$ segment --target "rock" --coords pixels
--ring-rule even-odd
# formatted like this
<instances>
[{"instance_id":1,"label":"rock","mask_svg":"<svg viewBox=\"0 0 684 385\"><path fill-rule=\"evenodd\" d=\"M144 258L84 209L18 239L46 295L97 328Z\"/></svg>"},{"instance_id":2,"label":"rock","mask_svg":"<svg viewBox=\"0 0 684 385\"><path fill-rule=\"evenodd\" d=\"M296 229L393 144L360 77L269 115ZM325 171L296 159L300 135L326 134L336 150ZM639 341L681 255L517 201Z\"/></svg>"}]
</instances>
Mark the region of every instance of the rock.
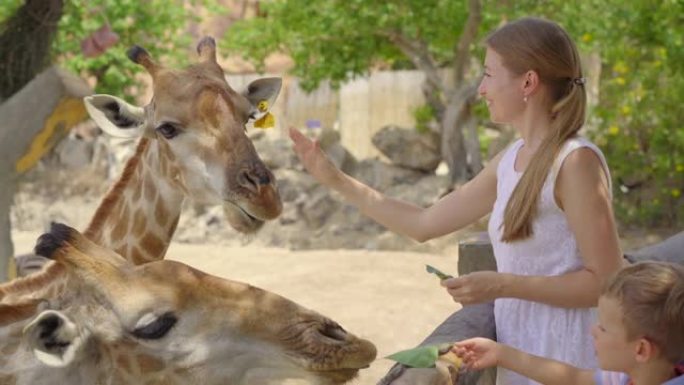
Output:
<instances>
[{"instance_id":1,"label":"rock","mask_svg":"<svg viewBox=\"0 0 684 385\"><path fill-rule=\"evenodd\" d=\"M385 126L372 137L372 142L379 151L390 159L392 164L427 173L433 173L439 164L441 160L439 141L439 136L431 132L423 134L411 129L406 129L395 126Z\"/></svg>"},{"instance_id":2,"label":"rock","mask_svg":"<svg viewBox=\"0 0 684 385\"><path fill-rule=\"evenodd\" d=\"M71 170L84 168L90 166L93 153L93 142L89 142L70 135L70 136L58 144L53 151L56 153L60 165Z\"/></svg>"},{"instance_id":3,"label":"rock","mask_svg":"<svg viewBox=\"0 0 684 385\"><path fill-rule=\"evenodd\" d=\"M324 150L326 154L331 160L334 165L338 168L344 172L348 174L353 175L356 171L358 163L356 159L341 143L337 142L338 143L333 143L325 148Z\"/></svg>"},{"instance_id":4,"label":"rock","mask_svg":"<svg viewBox=\"0 0 684 385\"><path fill-rule=\"evenodd\" d=\"M301 200L298 205L299 210L299 214L304 220L307 225L311 229L318 229L322 227L333 212L336 211L340 204L338 200L333 199L325 189L321 188L320 190L306 198Z\"/></svg>"},{"instance_id":5,"label":"rock","mask_svg":"<svg viewBox=\"0 0 684 385\"><path fill-rule=\"evenodd\" d=\"M363 182L380 191L385 192L392 186L398 185L415 184L426 175L422 172L395 166L376 159L367 159L358 163L354 176Z\"/></svg>"}]
</instances>

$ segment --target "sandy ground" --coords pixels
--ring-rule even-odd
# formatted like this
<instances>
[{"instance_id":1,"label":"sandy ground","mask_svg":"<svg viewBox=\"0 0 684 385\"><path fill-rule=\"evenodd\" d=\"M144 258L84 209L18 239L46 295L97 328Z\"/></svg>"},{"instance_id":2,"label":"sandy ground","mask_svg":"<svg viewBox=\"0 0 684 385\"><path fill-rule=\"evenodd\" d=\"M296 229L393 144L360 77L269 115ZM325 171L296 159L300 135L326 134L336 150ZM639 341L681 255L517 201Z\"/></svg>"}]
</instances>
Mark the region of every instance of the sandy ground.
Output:
<instances>
[{"instance_id":1,"label":"sandy ground","mask_svg":"<svg viewBox=\"0 0 684 385\"><path fill-rule=\"evenodd\" d=\"M449 315L459 308L439 285L438 280L423 269L426 263L455 274L457 269L457 257L405 252L343 250L295 251L274 248L236 247L173 243L168 253L170 259L178 260L215 275L248 283L278 293L304 306L315 310L339 322L345 329L374 343L378 350L378 359L367 369L363 370L353 384L362 385L374 385L394 363L382 358L396 351L415 346ZM40 232L17 231L12 234L16 255L31 251Z\"/></svg>"}]
</instances>

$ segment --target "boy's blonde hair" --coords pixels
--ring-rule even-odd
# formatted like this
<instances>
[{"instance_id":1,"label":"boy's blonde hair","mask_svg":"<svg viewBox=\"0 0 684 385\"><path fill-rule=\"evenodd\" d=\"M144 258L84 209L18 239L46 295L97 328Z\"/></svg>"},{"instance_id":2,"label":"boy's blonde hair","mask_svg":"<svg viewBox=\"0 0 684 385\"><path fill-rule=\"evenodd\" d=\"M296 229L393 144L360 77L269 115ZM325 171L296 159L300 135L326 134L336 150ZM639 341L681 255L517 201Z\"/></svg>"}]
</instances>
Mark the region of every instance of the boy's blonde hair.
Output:
<instances>
[{"instance_id":1,"label":"boy's blonde hair","mask_svg":"<svg viewBox=\"0 0 684 385\"><path fill-rule=\"evenodd\" d=\"M657 345L665 358L674 363L684 360L684 266L671 263L650 261L637 263L621 269L604 287L603 295L609 297L617 299L621 305L628 338L633 339L645 337Z\"/></svg>"}]
</instances>

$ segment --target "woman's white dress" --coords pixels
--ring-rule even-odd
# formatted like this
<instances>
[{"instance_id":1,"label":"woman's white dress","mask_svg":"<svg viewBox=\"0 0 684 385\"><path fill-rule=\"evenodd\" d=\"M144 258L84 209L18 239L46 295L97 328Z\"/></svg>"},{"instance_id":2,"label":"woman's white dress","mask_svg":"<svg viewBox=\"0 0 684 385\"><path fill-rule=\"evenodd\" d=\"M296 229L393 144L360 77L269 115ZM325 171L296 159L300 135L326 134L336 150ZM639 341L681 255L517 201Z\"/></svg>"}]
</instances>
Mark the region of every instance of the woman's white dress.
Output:
<instances>
[{"instance_id":1,"label":"woman's white dress","mask_svg":"<svg viewBox=\"0 0 684 385\"><path fill-rule=\"evenodd\" d=\"M502 158L497 170L497 198L489 221L488 228L499 272L519 275L546 276L560 275L581 269L583 265L575 238L563 213L554 200L554 189L556 177L564 159L574 150L585 146L592 149L600 159L610 181L606 160L600 150L584 137L575 137L567 141L555 161L542 189L538 213L533 225L533 235L525 240L508 243L501 242L503 216L506 205L522 174L514 169L516 156L523 143L522 138L511 145ZM497 340L529 353L566 362L579 367L593 369L597 367L590 329L595 321L595 309L568 309L512 298L503 298L495 300L495 316ZM497 385L525 385L538 383L499 367L497 377Z\"/></svg>"}]
</instances>

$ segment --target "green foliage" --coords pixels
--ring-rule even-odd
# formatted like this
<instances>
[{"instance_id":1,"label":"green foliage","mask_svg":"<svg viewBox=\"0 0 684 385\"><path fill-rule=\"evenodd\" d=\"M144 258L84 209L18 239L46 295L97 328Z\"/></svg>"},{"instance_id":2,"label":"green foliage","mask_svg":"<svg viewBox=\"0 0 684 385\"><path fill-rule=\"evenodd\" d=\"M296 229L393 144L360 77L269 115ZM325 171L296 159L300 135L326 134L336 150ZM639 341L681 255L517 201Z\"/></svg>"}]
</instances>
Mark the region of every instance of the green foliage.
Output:
<instances>
[{"instance_id":1,"label":"green foliage","mask_svg":"<svg viewBox=\"0 0 684 385\"><path fill-rule=\"evenodd\" d=\"M558 21L574 38L583 53L596 52L600 54L602 65L598 106L590 112L589 126L593 128L589 135L603 150L610 166L615 186L616 211L623 223L642 225L684 225L684 111L681 107L684 101L684 0L667 0L655 2L647 0L634 0L627 2L619 0L588 0L576 2L526 0L516 2L511 11L517 15L534 14Z\"/></svg>"},{"instance_id":2,"label":"green foliage","mask_svg":"<svg viewBox=\"0 0 684 385\"><path fill-rule=\"evenodd\" d=\"M70 0L59 25L59 33L54 49L57 62L76 73L97 78L96 92L130 95L131 87L136 84L135 74L142 71L141 67L128 60L125 52L135 44L145 47L157 61L163 55L170 66L182 64L187 54L186 48L191 44L189 36L183 33L189 21L197 20L196 16L191 14L184 5L184 1L151 0L142 2L136 1L106 0ZM118 34L120 39L116 45L98 57L86 58L80 52L80 42L91 33L107 23Z\"/></svg>"},{"instance_id":3,"label":"green foliage","mask_svg":"<svg viewBox=\"0 0 684 385\"><path fill-rule=\"evenodd\" d=\"M259 69L263 69L263 60L274 51L287 52L297 64L292 73L300 77L304 88L310 90L316 87L321 80L328 79L334 86L352 77L365 74L379 63L396 68L405 68L410 64L406 57L390 40L391 35L400 34L410 38L419 38L426 42L430 51L438 62L446 65L453 58L453 45L461 32L467 16L465 0L393 0L377 2L369 2L365 0L282 0L262 3L262 10L267 17L241 21L232 26L223 43L227 49L241 54L255 64Z\"/></svg>"},{"instance_id":4,"label":"green foliage","mask_svg":"<svg viewBox=\"0 0 684 385\"><path fill-rule=\"evenodd\" d=\"M585 0L578 2L559 0L522 0L511 2L483 0L483 11L478 40L471 46L471 53L477 62L483 58L482 39L501 22L525 16L539 16L558 21L575 40L583 54L599 53L602 63L598 105L590 114L591 136L606 154L613 175L617 212L624 222L638 224L684 225L684 98L684 0L630 0ZM412 62L391 41L390 36L398 34L425 42L431 54L440 65L447 67L453 58L453 50L468 15L465 0L391 0L379 2L360 0L274 0L262 3L265 16L239 23L233 27L222 43L229 49L238 52L259 66L270 53L278 51L289 53L296 63L293 74L300 77L306 89L313 89L321 81L327 79L336 84L355 76L366 74L381 63L384 68L411 68ZM428 119L427 109L419 108L413 113L420 126ZM474 115L486 119L488 115L482 105L475 107Z\"/></svg>"},{"instance_id":5,"label":"green foliage","mask_svg":"<svg viewBox=\"0 0 684 385\"><path fill-rule=\"evenodd\" d=\"M144 1L124 0L67 0L65 4L64 13L58 25L58 35L53 44L53 61L86 78L96 79L95 92L125 96L129 100L133 98L134 87L137 83L136 74L144 71L141 67L128 60L125 52L135 44L142 46L157 60L163 60L165 65L172 66L185 64L188 56L188 48L192 46L191 36L186 33L189 23L198 21L199 17L193 10L208 6L212 11L217 12L215 0L148 0ZM118 34L120 39L118 43L103 54L94 58L87 58L82 55L80 45L82 40L105 24L109 24L114 32ZM11 0L0 4L0 18L8 17L20 4L22 0Z\"/></svg>"},{"instance_id":6,"label":"green foliage","mask_svg":"<svg viewBox=\"0 0 684 385\"><path fill-rule=\"evenodd\" d=\"M22 0L7 0L1 5L0 6L0 21L5 20L13 14L19 7L23 2Z\"/></svg>"},{"instance_id":7,"label":"green foliage","mask_svg":"<svg viewBox=\"0 0 684 385\"><path fill-rule=\"evenodd\" d=\"M420 133L426 133L430 130L429 123L435 119L435 114L433 109L429 104L424 104L417 107L412 111L416 126L416 130Z\"/></svg>"},{"instance_id":8,"label":"green foliage","mask_svg":"<svg viewBox=\"0 0 684 385\"><path fill-rule=\"evenodd\" d=\"M674 225L684 223L684 113L682 106L684 100L684 1L670 1L654 2L645 1L614 5L614 16L608 20L607 30L598 35L605 42L600 45L603 62L600 104L595 112L599 126L594 140L605 149L616 182L622 187L617 196L618 212L623 219L645 225L663 224Z\"/></svg>"}]
</instances>

